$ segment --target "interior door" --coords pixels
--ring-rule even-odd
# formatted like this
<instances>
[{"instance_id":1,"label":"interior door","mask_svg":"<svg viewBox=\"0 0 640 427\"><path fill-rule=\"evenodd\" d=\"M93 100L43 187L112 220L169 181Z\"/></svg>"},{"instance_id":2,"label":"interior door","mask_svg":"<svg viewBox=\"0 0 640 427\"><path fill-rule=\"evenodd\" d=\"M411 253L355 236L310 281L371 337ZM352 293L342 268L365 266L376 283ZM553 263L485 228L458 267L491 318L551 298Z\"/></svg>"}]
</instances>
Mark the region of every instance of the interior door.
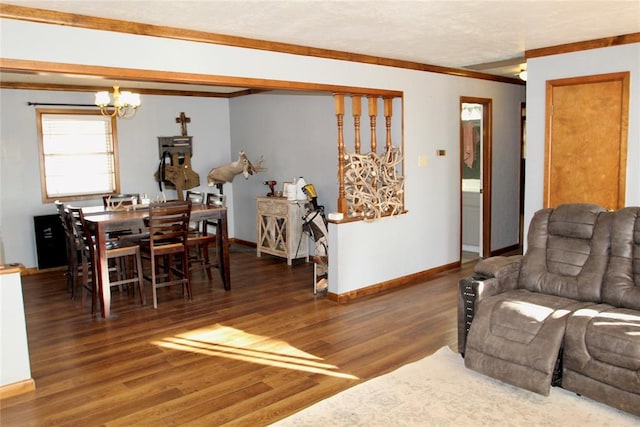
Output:
<instances>
[{"instance_id":1,"label":"interior door","mask_svg":"<svg viewBox=\"0 0 640 427\"><path fill-rule=\"evenodd\" d=\"M619 209L625 205L629 79L629 72L547 81L547 97L545 179L545 207L554 207L563 203L594 203L609 209Z\"/></svg>"},{"instance_id":2,"label":"interior door","mask_svg":"<svg viewBox=\"0 0 640 427\"><path fill-rule=\"evenodd\" d=\"M491 135L492 123L492 99L467 97L460 97L460 132L461 204L460 208L461 216L460 220L461 226L461 252L472 252L483 258L490 257L491 216L491 175L492 141Z\"/></svg>"}]
</instances>

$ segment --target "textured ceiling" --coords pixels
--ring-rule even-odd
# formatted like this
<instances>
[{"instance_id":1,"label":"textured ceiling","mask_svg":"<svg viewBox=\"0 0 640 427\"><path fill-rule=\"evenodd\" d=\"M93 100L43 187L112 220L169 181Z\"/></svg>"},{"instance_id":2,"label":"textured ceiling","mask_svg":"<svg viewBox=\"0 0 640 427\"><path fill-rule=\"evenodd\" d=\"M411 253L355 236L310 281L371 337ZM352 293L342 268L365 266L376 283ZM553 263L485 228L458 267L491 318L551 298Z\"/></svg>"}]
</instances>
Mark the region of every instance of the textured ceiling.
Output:
<instances>
[{"instance_id":1,"label":"textured ceiling","mask_svg":"<svg viewBox=\"0 0 640 427\"><path fill-rule=\"evenodd\" d=\"M473 1L385 0L380 1L302 0L273 1L217 0L89 0L0 0L10 4L144 23L273 41L457 68L467 67L495 74L511 73L508 66L517 67L526 50L632 33L640 32L640 0L577 1L571 0L537 1L506 0L498 1L477 0ZM488 68L481 64L502 62Z\"/></svg>"}]
</instances>

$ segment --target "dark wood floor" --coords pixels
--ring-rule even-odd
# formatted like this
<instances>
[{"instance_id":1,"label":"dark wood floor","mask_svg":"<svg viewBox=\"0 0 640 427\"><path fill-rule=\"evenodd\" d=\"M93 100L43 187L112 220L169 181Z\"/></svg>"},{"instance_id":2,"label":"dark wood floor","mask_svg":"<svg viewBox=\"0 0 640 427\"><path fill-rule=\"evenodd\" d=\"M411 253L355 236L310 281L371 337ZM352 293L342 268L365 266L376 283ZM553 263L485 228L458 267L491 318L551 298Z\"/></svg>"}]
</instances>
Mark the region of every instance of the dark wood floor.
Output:
<instances>
[{"instance_id":1,"label":"dark wood floor","mask_svg":"<svg viewBox=\"0 0 640 427\"><path fill-rule=\"evenodd\" d=\"M231 255L232 291L224 292L218 275L210 284L202 274L195 273L193 301L186 301L177 289L160 289L158 309L138 306L134 296L113 290L112 320L90 317L89 308L69 299L62 271L23 277L23 283L32 371L37 390L1 401L0 424L6 426L41 426L224 425L255 426L266 425L347 388L431 354L442 346L456 346L456 286L458 279L469 272L470 265L419 284L340 305L312 293L312 265L303 263L289 267L282 260L266 256L258 259L250 248L233 247Z\"/></svg>"}]
</instances>

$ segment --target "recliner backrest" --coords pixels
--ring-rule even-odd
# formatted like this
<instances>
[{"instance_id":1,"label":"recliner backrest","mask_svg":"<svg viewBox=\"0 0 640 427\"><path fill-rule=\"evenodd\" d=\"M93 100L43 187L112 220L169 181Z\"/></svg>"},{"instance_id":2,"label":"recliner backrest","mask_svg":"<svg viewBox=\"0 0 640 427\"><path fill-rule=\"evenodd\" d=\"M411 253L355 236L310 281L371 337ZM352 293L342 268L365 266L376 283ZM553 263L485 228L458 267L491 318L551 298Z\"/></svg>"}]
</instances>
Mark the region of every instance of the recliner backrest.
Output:
<instances>
[{"instance_id":1,"label":"recliner backrest","mask_svg":"<svg viewBox=\"0 0 640 427\"><path fill-rule=\"evenodd\" d=\"M611 255L603 286L603 302L618 307L640 310L640 207L628 207L617 211L614 216L611 235Z\"/></svg>"},{"instance_id":2,"label":"recliner backrest","mask_svg":"<svg viewBox=\"0 0 640 427\"><path fill-rule=\"evenodd\" d=\"M555 208L544 209L537 212L531 222L528 235L528 249L522 260L518 286L531 291L565 297L582 301L600 302L603 279L609 258L612 213L607 212L600 206L582 203L561 205Z\"/></svg>"}]
</instances>

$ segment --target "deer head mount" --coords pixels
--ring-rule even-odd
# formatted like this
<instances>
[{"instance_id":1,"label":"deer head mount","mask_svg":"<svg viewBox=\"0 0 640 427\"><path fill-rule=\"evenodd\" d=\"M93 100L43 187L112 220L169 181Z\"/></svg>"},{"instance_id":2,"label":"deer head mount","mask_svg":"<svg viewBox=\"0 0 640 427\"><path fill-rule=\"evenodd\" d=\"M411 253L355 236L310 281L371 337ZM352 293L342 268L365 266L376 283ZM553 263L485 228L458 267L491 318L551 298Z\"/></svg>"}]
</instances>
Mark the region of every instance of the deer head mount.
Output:
<instances>
[{"instance_id":1,"label":"deer head mount","mask_svg":"<svg viewBox=\"0 0 640 427\"><path fill-rule=\"evenodd\" d=\"M228 182L232 182L235 176L242 173L246 180L248 176L267 170L261 166L264 161L262 155L256 164L257 165L252 164L244 152L240 150L238 160L211 169L207 176L208 187L217 184Z\"/></svg>"}]
</instances>

